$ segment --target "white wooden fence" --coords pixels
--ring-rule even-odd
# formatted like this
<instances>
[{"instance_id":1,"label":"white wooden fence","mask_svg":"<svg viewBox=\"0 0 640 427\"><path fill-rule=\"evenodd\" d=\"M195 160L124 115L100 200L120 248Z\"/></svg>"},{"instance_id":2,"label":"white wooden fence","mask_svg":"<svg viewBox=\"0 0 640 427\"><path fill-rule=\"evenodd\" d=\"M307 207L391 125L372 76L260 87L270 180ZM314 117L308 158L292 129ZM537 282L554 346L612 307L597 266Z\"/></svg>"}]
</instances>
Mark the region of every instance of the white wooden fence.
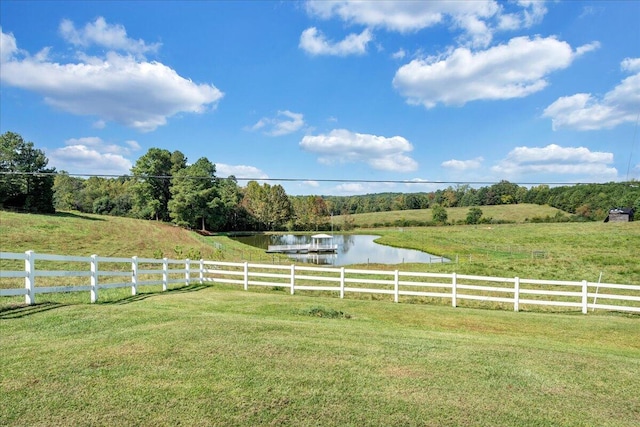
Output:
<instances>
[{"instance_id":1,"label":"white wooden fence","mask_svg":"<svg viewBox=\"0 0 640 427\"><path fill-rule=\"evenodd\" d=\"M389 295L396 302L411 298L420 298L421 303L436 299L447 299L455 308L461 299L508 304L517 312L525 305L540 305L581 309L582 313L597 309L640 313L640 285L548 280L491 277L441 273L411 272L285 265L259 264L214 261L103 257L95 255L88 257L49 255L28 251L24 253L0 252L0 262L14 262L24 262L24 268L0 269L0 296L25 296L25 304L35 304L36 294L60 292L90 292L90 302L96 302L101 289L131 287L131 295L136 295L140 287L161 285L164 292L172 284L186 285L209 282L241 285L245 291L251 286L262 286L288 288L292 295L297 291L316 291L335 292L342 299L347 292ZM42 261L48 266L60 263L59 269L37 269ZM48 279L48 286L37 286L40 278L56 278L54 284ZM70 266L80 265L82 269L68 270ZM71 281L83 283L78 285L69 285ZM103 268L107 264L112 268Z\"/></svg>"}]
</instances>

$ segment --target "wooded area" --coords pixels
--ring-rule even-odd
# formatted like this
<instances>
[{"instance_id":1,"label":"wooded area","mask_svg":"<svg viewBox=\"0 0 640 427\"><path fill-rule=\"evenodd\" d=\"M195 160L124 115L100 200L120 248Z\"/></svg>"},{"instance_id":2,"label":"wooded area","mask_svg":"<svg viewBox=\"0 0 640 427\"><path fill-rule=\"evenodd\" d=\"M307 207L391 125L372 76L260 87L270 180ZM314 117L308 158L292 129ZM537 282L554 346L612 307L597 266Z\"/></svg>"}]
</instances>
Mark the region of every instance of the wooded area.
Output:
<instances>
[{"instance_id":1,"label":"wooded area","mask_svg":"<svg viewBox=\"0 0 640 427\"><path fill-rule=\"evenodd\" d=\"M64 210L165 221L189 228L213 231L224 231L327 230L333 226L337 229L348 224L331 224L330 216L401 210L435 208L440 215L432 222L446 224L446 212L441 208L529 203L552 206L572 214L575 220L603 220L612 207L625 207L640 211L640 181L550 187L546 184L528 188L504 180L490 186L474 188L469 185L461 185L431 192L370 194L353 196L288 196L282 186L251 181L244 187L239 186L235 177L217 178L215 164L204 156L191 164L182 152L152 148L137 160L129 175L113 178L94 176L83 178L47 167L48 161L43 152L17 134L8 132L0 136L0 208L45 213ZM469 217L477 222L478 210L470 209Z\"/></svg>"}]
</instances>

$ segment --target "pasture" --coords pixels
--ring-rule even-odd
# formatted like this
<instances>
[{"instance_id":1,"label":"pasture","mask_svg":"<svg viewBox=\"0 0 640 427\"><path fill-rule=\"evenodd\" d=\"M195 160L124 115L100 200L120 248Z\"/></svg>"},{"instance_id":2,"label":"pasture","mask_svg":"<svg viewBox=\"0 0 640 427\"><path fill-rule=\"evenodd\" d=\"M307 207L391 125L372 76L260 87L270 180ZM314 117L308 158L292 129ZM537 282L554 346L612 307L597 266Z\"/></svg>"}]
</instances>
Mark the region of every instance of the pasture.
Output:
<instances>
[{"instance_id":1,"label":"pasture","mask_svg":"<svg viewBox=\"0 0 640 427\"><path fill-rule=\"evenodd\" d=\"M91 425L355 425L473 425L636 426L640 421L640 396L637 392L637 379L640 372L640 343L637 339L638 316L611 315L601 316L510 312L317 297L291 296L279 291L246 292L225 286L201 287L196 285L163 293L145 294L97 305L48 303L29 307L17 307L0 311L0 339L3 351L0 373L0 424L34 426Z\"/></svg>"},{"instance_id":2,"label":"pasture","mask_svg":"<svg viewBox=\"0 0 640 427\"><path fill-rule=\"evenodd\" d=\"M127 297L126 290L106 296L95 304L88 304L86 295L43 294L35 306L24 306L12 297L0 300L0 396L0 425L17 426L100 425L214 425L409 425L635 426L640 423L638 315L612 313L520 312L421 304L395 304L388 299L340 298L300 294L292 295L278 287L241 290L236 286L217 284L212 286L194 285ZM601 270L607 282L640 284L640 222L624 224L583 223L482 225L369 230L381 235L381 242L447 255L458 255L458 264L402 265L402 270L455 271L461 274L484 274L552 279L595 280ZM239 261L262 256L262 251L239 244L223 236L203 236L153 221L65 213L52 216L25 215L2 212L0 216L0 250L8 252L36 251L74 255L173 257L196 255L215 260ZM545 258L531 258L533 250L545 251Z\"/></svg>"}]
</instances>

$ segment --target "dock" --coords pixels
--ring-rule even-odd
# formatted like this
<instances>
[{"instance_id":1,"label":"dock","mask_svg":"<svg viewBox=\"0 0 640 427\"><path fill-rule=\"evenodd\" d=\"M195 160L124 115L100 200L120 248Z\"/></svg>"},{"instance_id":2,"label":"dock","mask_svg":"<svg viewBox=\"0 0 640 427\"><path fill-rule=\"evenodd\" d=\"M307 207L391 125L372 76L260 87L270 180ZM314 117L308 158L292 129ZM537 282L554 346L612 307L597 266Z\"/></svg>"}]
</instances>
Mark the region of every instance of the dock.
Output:
<instances>
[{"instance_id":1,"label":"dock","mask_svg":"<svg viewBox=\"0 0 640 427\"><path fill-rule=\"evenodd\" d=\"M338 246L332 243L327 243L328 240L332 240L334 237L326 234L320 234L312 236L312 243L308 244L288 245L269 245L266 253L289 253L293 254L322 253L337 253Z\"/></svg>"}]
</instances>

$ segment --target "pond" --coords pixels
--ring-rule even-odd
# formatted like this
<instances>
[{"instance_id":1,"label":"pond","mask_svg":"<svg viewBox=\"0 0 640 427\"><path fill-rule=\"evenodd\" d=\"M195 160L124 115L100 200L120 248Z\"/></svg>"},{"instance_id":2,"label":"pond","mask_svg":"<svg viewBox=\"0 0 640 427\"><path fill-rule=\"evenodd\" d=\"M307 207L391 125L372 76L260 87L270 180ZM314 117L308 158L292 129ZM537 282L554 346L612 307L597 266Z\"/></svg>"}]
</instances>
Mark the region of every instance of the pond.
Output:
<instances>
[{"instance_id":1,"label":"pond","mask_svg":"<svg viewBox=\"0 0 640 427\"><path fill-rule=\"evenodd\" d=\"M286 254L291 258L298 262L337 266L374 263L385 264L416 263L433 263L450 262L446 259L417 250L397 248L378 244L373 241L380 236L370 235L349 235L335 234L333 240L333 244L337 245L338 249L336 253L330 254ZM281 235L261 235L231 237L235 240L245 244L267 250L269 245L299 245L311 243L311 235L295 235L291 234Z\"/></svg>"}]
</instances>

